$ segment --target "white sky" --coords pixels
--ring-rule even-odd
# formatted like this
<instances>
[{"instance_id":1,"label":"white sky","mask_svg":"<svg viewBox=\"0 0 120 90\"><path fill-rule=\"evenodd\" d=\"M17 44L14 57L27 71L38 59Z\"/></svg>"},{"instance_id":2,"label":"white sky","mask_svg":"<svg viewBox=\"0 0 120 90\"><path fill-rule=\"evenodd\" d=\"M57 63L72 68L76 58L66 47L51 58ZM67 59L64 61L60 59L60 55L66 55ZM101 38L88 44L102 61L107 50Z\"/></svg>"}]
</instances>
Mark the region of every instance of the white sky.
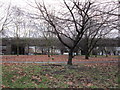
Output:
<instances>
[{"instance_id":1,"label":"white sky","mask_svg":"<svg viewBox=\"0 0 120 90\"><path fill-rule=\"evenodd\" d=\"M30 4L31 1L34 2L34 0L0 0L0 5L2 1L3 4L4 2L3 6L4 5L7 7L10 2L11 2L11 6L15 6L15 5L24 9L31 9L31 7L26 3L29 2ZM59 4L59 1L64 1L62 0L43 0L47 5L48 3L52 5L53 7L57 8L60 7L56 4ZM101 2L112 1L118 1L116 0L96 0ZM41 0L37 0L39 1ZM82 1L83 1L84 0L82 0ZM1 12L1 11L0 10L0 12Z\"/></svg>"},{"instance_id":2,"label":"white sky","mask_svg":"<svg viewBox=\"0 0 120 90\"><path fill-rule=\"evenodd\" d=\"M21 7L25 7L29 5L25 2L32 2L30 1L34 2L34 0L0 0L0 2L3 2L4 4L8 4L10 1L12 5L16 5ZM57 2L58 1L60 0L43 0L48 3L52 3L52 4ZM41 0L39 0L39 1L40 1Z\"/></svg>"},{"instance_id":3,"label":"white sky","mask_svg":"<svg viewBox=\"0 0 120 90\"><path fill-rule=\"evenodd\" d=\"M6 4L8 4L10 2L13 4L11 5L16 5L22 7L26 7L27 5L26 1L27 2L30 1L35 1L33 0L0 0L0 2L2 2ZM56 2L61 1L63 0L42 0L46 2L54 5L54 3L58 3ZM102 2L107 1L118 1L116 0L95 0L98 1ZM41 0L37 0L39 1ZM82 1L83 1L84 0L82 0Z\"/></svg>"},{"instance_id":4,"label":"white sky","mask_svg":"<svg viewBox=\"0 0 120 90\"><path fill-rule=\"evenodd\" d=\"M28 4L28 3L36 1L34 0L0 0L0 5L2 1L3 4L4 2L3 6L4 5L7 7L11 1L11 6L15 6L20 7L23 9L31 9L31 8ZM55 7L55 9L59 7L58 3L59 5L61 1L62 3L63 0L35 0L37 1L44 1L46 5L47 4L50 4L54 9ZM95 1L103 2L110 1L119 1L117 0L92 0ZM83 0L78 0L81 1L85 1ZM35 3L31 3L32 5Z\"/></svg>"},{"instance_id":5,"label":"white sky","mask_svg":"<svg viewBox=\"0 0 120 90\"><path fill-rule=\"evenodd\" d=\"M11 8L12 6L16 6L26 10L30 10L30 11L32 10L33 11L32 9L34 9L30 5L36 6L36 5L34 5L35 3L34 2L35 2L35 0L0 0L0 4L3 3L4 7L1 8L7 8L11 1ZM58 5L57 4L60 4L58 2L63 0L43 0L45 2L45 4L48 4L54 7L53 8L58 8ZM42 1L42 0L36 0L36 1ZM29 4L31 4L29 5ZM1 12L1 11L0 12Z\"/></svg>"},{"instance_id":6,"label":"white sky","mask_svg":"<svg viewBox=\"0 0 120 90\"><path fill-rule=\"evenodd\" d=\"M34 0L0 0L0 5L2 1L2 4L3 2L5 6L6 4L6 8L11 1L11 6L15 6L20 7L23 9L27 9L27 10L32 8L28 5L28 3L36 1ZM58 9L59 5L57 4L61 4L59 3L63 1L64 0L35 0L37 1L44 1L46 5L47 4L50 4L53 8ZM119 1L117 0L92 0L95 1L103 2L110 1ZM85 1L83 0L78 0L81 1ZM31 3L32 5L35 3Z\"/></svg>"}]
</instances>

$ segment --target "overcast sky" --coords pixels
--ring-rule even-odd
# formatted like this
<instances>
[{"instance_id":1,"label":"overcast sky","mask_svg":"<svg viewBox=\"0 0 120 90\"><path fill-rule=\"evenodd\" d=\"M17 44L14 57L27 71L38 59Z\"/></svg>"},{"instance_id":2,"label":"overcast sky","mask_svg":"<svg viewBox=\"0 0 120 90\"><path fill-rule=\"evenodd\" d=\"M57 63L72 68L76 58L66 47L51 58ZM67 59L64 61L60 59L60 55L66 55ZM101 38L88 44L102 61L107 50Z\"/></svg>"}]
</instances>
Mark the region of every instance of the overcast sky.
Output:
<instances>
[{"instance_id":1,"label":"overcast sky","mask_svg":"<svg viewBox=\"0 0 120 90\"><path fill-rule=\"evenodd\" d=\"M0 0L0 4L5 3L3 4L4 6L5 4L6 8L11 1L11 6L15 6L20 7L24 9L31 9L31 7L27 4L31 2L34 2L34 0ZM58 5L56 4L59 4L59 1L64 1L62 0L42 0L47 4L49 4L56 8L58 8ZM100 2L113 1L118 1L116 0L96 0ZM37 0L39 1L41 0ZM84 0L80 0L82 1ZM34 3L32 3L32 4L33 4Z\"/></svg>"},{"instance_id":2,"label":"overcast sky","mask_svg":"<svg viewBox=\"0 0 120 90\"><path fill-rule=\"evenodd\" d=\"M0 2L2 2L6 4L10 2L13 4L11 5L17 5L21 7L26 7L27 3L25 2L31 1L35 1L33 0L0 0ZM54 3L58 3L56 2L61 1L63 0L42 0L46 2L54 5ZM98 1L102 2L107 1L118 1L116 0L95 0ZM80 0L83 1L85 0ZM39 1L41 0L37 0Z\"/></svg>"},{"instance_id":3,"label":"overcast sky","mask_svg":"<svg viewBox=\"0 0 120 90\"><path fill-rule=\"evenodd\" d=\"M28 3L36 1L34 0L0 0L0 5L2 1L3 4L4 2L4 6L5 4L7 8L7 6L11 1L11 6L15 6L20 7L23 9L31 9L31 8L28 4ZM59 7L58 4L60 4L60 2L64 1L62 0L35 0L38 1L44 1L46 5L47 4L51 4L50 5L54 7L52 8L56 8L55 9ZM119 1L117 0L93 0L96 1L101 2L105 2L108 1L106 2L111 1ZM84 0L78 0L81 1L86 1ZM34 4L33 2L32 5Z\"/></svg>"},{"instance_id":4,"label":"overcast sky","mask_svg":"<svg viewBox=\"0 0 120 90\"><path fill-rule=\"evenodd\" d=\"M2 2L6 4L8 4L10 1L12 5L16 5L21 7L25 7L29 5L25 2L32 2L30 1L34 2L34 0L0 0L0 2ZM43 0L48 3L53 4L59 1L60 0ZM40 1L41 0L39 0L39 1Z\"/></svg>"},{"instance_id":5,"label":"overcast sky","mask_svg":"<svg viewBox=\"0 0 120 90\"><path fill-rule=\"evenodd\" d=\"M11 6L15 6L20 7L23 9L29 9L30 10L31 9L30 4L29 6L30 2L34 2L35 0L4 0L0 0L0 4L3 3L5 3L3 5L7 7L10 2L11 2ZM50 4L53 8L58 9L59 5L57 5L61 3L60 2L64 1L62 0L37 0L35 1L44 1L46 5L47 4ZM117 0L92 0L95 1L102 2L115 1L119 1ZM84 0L78 0L81 1L86 1ZM33 5L35 3L31 3ZM68 0L66 0L66 1L67 1ZM28 4L28 3L29 3L29 4Z\"/></svg>"}]
</instances>

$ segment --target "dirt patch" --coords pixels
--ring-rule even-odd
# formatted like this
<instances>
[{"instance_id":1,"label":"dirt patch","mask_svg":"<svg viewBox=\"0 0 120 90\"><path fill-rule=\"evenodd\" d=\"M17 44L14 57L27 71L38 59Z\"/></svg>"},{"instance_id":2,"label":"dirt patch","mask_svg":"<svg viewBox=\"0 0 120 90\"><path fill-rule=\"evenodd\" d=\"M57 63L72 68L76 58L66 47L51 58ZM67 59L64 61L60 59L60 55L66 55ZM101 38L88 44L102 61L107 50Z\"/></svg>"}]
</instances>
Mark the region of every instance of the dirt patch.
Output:
<instances>
[{"instance_id":1,"label":"dirt patch","mask_svg":"<svg viewBox=\"0 0 120 90\"><path fill-rule=\"evenodd\" d=\"M59 64L47 64L45 65L41 65L44 66L63 66Z\"/></svg>"},{"instance_id":2,"label":"dirt patch","mask_svg":"<svg viewBox=\"0 0 120 90\"><path fill-rule=\"evenodd\" d=\"M67 62L68 56L66 55L54 55L50 57L49 57L46 55L18 55L20 56L12 55L6 56L8 55L4 56L2 56L2 61L14 61L18 62L16 61L21 62ZM84 56L75 56L73 59L73 61L106 61L111 60L109 61L118 60L118 58L113 56L107 57L90 57L90 59L88 60L85 59Z\"/></svg>"}]
</instances>

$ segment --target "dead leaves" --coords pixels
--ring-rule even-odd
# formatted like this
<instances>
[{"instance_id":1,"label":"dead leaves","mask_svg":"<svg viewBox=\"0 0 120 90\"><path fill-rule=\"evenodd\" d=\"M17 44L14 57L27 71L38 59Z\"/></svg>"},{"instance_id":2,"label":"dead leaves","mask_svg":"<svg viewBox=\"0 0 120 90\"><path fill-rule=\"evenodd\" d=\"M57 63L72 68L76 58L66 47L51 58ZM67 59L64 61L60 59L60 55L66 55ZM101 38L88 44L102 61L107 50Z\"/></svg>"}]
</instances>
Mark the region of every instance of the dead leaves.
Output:
<instances>
[{"instance_id":1,"label":"dead leaves","mask_svg":"<svg viewBox=\"0 0 120 90\"><path fill-rule=\"evenodd\" d=\"M26 73L22 71L18 71L17 73L21 76L26 76L27 74Z\"/></svg>"},{"instance_id":2,"label":"dead leaves","mask_svg":"<svg viewBox=\"0 0 120 90\"><path fill-rule=\"evenodd\" d=\"M58 87L78 88L81 87L95 87L93 86L102 87L106 87L111 85L112 86L116 85L115 77L116 79L115 73L116 68L110 64L106 65L106 66L102 64L98 65L100 64L88 65L90 64L83 65L79 65L68 67L67 65L49 64L44 65L38 64L12 64L11 68L8 64L5 67L9 67L7 68L2 67L7 70L3 70L4 72L2 73L9 71L10 74L14 74L13 75L10 79L14 85L16 82L18 83L18 80L22 80L19 83L23 82L22 83L22 85L33 85L33 87L39 87L41 85L46 85L46 86L51 88ZM3 76L7 77L8 75L8 73L7 73ZM5 87L6 84L2 83L5 84L1 87ZM113 82L114 83L109 83L109 82Z\"/></svg>"},{"instance_id":3,"label":"dead leaves","mask_svg":"<svg viewBox=\"0 0 120 90\"><path fill-rule=\"evenodd\" d=\"M1 85L1 88L11 88L4 85Z\"/></svg>"},{"instance_id":4,"label":"dead leaves","mask_svg":"<svg viewBox=\"0 0 120 90\"><path fill-rule=\"evenodd\" d=\"M97 68L95 67L97 66L101 66L102 68L102 66L104 67L107 66L105 67L109 66L107 67L112 66L118 66L118 63L92 63L94 64L89 63L84 65L87 67Z\"/></svg>"},{"instance_id":5,"label":"dead leaves","mask_svg":"<svg viewBox=\"0 0 120 90\"><path fill-rule=\"evenodd\" d=\"M73 85L73 82L68 82L65 84L72 85Z\"/></svg>"},{"instance_id":6,"label":"dead leaves","mask_svg":"<svg viewBox=\"0 0 120 90\"><path fill-rule=\"evenodd\" d=\"M37 84L39 84L42 80L42 78L40 76L36 75L35 75L31 77L31 81L33 81Z\"/></svg>"},{"instance_id":7,"label":"dead leaves","mask_svg":"<svg viewBox=\"0 0 120 90\"><path fill-rule=\"evenodd\" d=\"M89 86L93 86L93 84L92 83L89 83L85 86L91 87Z\"/></svg>"}]
</instances>

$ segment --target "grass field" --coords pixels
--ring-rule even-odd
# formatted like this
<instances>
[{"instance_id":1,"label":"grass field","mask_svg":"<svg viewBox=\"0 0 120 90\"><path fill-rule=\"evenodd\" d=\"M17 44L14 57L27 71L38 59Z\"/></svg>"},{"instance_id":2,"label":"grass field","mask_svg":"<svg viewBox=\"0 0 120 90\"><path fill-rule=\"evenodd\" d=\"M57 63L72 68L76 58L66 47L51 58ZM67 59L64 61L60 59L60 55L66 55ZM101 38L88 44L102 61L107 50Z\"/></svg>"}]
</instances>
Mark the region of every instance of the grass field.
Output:
<instances>
[{"instance_id":1,"label":"grass field","mask_svg":"<svg viewBox=\"0 0 120 90\"><path fill-rule=\"evenodd\" d=\"M120 79L118 71L118 65L116 64L78 64L71 66L63 64L29 64L16 64L18 63L11 64L7 63L2 65L2 87L5 88L115 88L119 87L120 88L118 83L120 83Z\"/></svg>"}]
</instances>

